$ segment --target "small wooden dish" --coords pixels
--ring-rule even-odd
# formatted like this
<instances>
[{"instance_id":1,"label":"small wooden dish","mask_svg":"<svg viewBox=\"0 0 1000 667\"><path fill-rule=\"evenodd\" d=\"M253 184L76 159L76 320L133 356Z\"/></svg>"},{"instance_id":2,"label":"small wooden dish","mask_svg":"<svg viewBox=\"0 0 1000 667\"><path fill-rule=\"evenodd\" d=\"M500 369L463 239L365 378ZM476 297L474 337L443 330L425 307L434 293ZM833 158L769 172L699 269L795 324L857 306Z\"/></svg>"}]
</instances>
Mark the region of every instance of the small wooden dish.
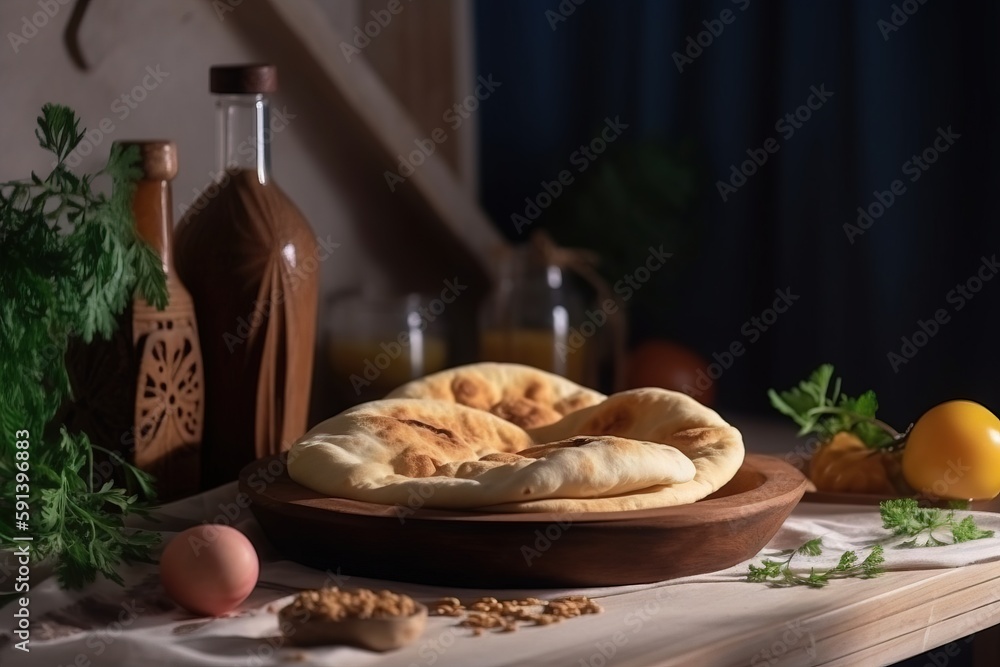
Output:
<instances>
[{"instance_id":1,"label":"small wooden dish","mask_svg":"<svg viewBox=\"0 0 1000 667\"><path fill-rule=\"evenodd\" d=\"M289 559L318 568L383 579L477 588L582 587L646 583L721 570L753 557L773 537L806 490L806 479L796 468L778 458L749 454L733 479L713 495L690 505L623 512L507 514L423 509L418 506L387 506L323 496L293 482L287 475L284 455L261 459L243 468L239 488L249 496L253 513L276 549Z\"/></svg>"},{"instance_id":2,"label":"small wooden dish","mask_svg":"<svg viewBox=\"0 0 1000 667\"><path fill-rule=\"evenodd\" d=\"M346 618L342 620L309 620L306 624L290 626L286 637L289 644L302 647L328 645L349 645L381 652L397 649L410 643L422 634L427 623L428 609L424 604L416 603L417 608L414 614L406 617L384 618Z\"/></svg>"}]
</instances>

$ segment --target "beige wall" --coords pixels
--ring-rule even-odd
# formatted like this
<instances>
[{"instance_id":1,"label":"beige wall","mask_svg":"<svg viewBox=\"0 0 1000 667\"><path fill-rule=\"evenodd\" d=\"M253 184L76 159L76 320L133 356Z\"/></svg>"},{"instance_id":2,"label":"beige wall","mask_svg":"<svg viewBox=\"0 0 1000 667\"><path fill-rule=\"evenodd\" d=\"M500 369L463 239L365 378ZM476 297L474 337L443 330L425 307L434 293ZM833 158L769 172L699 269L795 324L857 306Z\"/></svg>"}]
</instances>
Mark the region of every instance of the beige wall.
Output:
<instances>
[{"instance_id":1,"label":"beige wall","mask_svg":"<svg viewBox=\"0 0 1000 667\"><path fill-rule=\"evenodd\" d=\"M253 16L257 11L254 0L246 0L225 13L218 10L223 4L200 0L93 0L80 30L83 52L94 59L90 70L82 72L74 67L62 38L74 4L59 5L59 0L4 0L0 5L0 144L0 180L23 177L31 170L46 170L51 162L38 147L32 131L41 104L48 101L71 105L90 128L114 127L108 134L90 129L96 148L79 166L86 171L102 166L113 139L168 138L177 141L182 168L174 184L175 216L208 183L215 166L214 106L208 91L208 69L211 64L270 60L279 62L282 92L274 99L274 108L295 117L273 144L273 163L276 179L303 211L318 235L330 235L343 249L321 268L324 291L360 283L377 284L385 280L369 245L359 241L353 221L359 218L352 209L352 192L365 183L386 189L380 171L358 175L358 147L337 132L338 120L324 113L295 64L268 42L267 26L258 25ZM337 20L352 21L356 15L353 2L328 0L320 5ZM136 88L143 101L129 104L121 98ZM12 45L9 33L23 34L29 41ZM159 81L148 74L150 70L162 72ZM24 28L33 19L43 27ZM44 16L43 6L55 16Z\"/></svg>"},{"instance_id":2,"label":"beige wall","mask_svg":"<svg viewBox=\"0 0 1000 667\"><path fill-rule=\"evenodd\" d=\"M214 106L208 90L208 69L212 64L267 61L278 64L282 90L273 101L273 109L292 118L273 143L273 164L276 180L300 207L318 235L341 245L321 267L321 295L357 286L371 291L441 289L442 281L458 275L463 282L483 285L471 247L481 256L497 241L496 233L474 203L476 119L449 136L433 169L429 163L398 192L389 193L383 172L396 166L396 154L413 150L413 142L442 124L441 113L469 94L474 85L469 0L439 0L432 4L402 1L403 8L355 60L346 65L339 44L391 1L355 0L92 0L79 31L81 49L90 67L83 72L74 65L63 39L75 0L1 0L0 15L0 180L25 177L33 169L45 174L52 160L38 148L33 132L41 104L51 101L72 106L90 129L87 145L97 143L95 151L81 159L79 170L96 170L105 162L112 140L168 137L178 143L181 169L174 183L175 219L209 182L216 167ZM448 314L467 323L474 317L477 296L468 296ZM321 349L315 388L332 379ZM322 390L314 391L314 415L326 417ZM321 341L327 309L320 307ZM320 55L302 45L318 43Z\"/></svg>"}]
</instances>

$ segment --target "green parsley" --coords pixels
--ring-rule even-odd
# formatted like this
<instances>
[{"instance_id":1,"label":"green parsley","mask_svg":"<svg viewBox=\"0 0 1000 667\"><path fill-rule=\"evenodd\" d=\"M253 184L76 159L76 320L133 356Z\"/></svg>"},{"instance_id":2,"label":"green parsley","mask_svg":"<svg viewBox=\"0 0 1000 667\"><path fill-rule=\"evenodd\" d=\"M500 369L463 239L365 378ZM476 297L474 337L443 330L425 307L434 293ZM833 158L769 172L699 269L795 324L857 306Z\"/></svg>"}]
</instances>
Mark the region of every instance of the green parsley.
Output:
<instances>
[{"instance_id":1,"label":"green parsley","mask_svg":"<svg viewBox=\"0 0 1000 667\"><path fill-rule=\"evenodd\" d=\"M864 559L860 561L856 551L847 551L841 554L837 566L824 570L817 570L811 567L808 571L792 569L791 562L797 556L820 556L823 548L822 538L816 538L806 542L797 548L780 552L778 556L788 556L783 560L764 559L760 566L750 565L747 577L747 582L766 583L774 587L806 586L813 588L821 588L827 585L831 580L854 577L867 579L877 576L883 572L883 546L875 545Z\"/></svg>"},{"instance_id":2,"label":"green parsley","mask_svg":"<svg viewBox=\"0 0 1000 667\"><path fill-rule=\"evenodd\" d=\"M824 364L796 387L781 392L771 389L768 394L772 406L780 412L792 418L800 426L799 435L818 434L822 440L829 440L838 432L846 431L854 434L869 447L876 449L887 448L895 444L901 437L893 428L876 418L878 403L875 393L870 390L853 399L841 392L841 379L835 376L832 364Z\"/></svg>"},{"instance_id":3,"label":"green parsley","mask_svg":"<svg viewBox=\"0 0 1000 667\"><path fill-rule=\"evenodd\" d=\"M898 545L904 548L939 546L993 537L994 531L980 529L971 515L957 520L954 509L946 511L935 508L920 508L916 500L907 498L882 501L879 506L884 529L891 530L894 537L905 536L914 538ZM782 560L764 559L759 566L749 565L746 582L765 583L775 587L806 586L820 589L834 579L854 577L871 578L884 572L884 547L876 541L866 558L859 563L856 551L847 551L842 554L837 565L832 569L818 571L812 567L808 572L792 569L791 564L796 555L817 556L822 554L822 538L813 538L797 548L779 552L777 556L787 556ZM939 533L946 529L951 530L951 542L942 540Z\"/></svg>"},{"instance_id":4,"label":"green parsley","mask_svg":"<svg viewBox=\"0 0 1000 667\"><path fill-rule=\"evenodd\" d=\"M103 449L81 433L71 433L52 420L71 391L64 359L69 341L76 336L86 342L112 336L118 317L137 293L161 309L167 302L166 285L159 258L137 235L131 209L135 181L139 177L137 149L113 146L106 166L98 173L79 176L71 172L65 162L85 135L75 114L65 106L45 104L35 133L42 148L55 155L55 166L44 179L33 172L28 180L0 183L0 347L0 547L13 547L15 508L15 432L26 429L30 434L30 464L31 552L34 559L55 558L59 582L66 587L79 587L102 575L122 583L115 569L120 561L147 560L156 534L127 531L123 522L129 514L143 511L138 497L108 483L95 490L92 473L94 449ZM116 457L130 479L147 497L152 495L151 477ZM110 180L110 195L94 190L98 176Z\"/></svg>"},{"instance_id":5,"label":"green parsley","mask_svg":"<svg viewBox=\"0 0 1000 667\"><path fill-rule=\"evenodd\" d=\"M891 530L894 536L905 536L914 538L901 544L902 547L918 547L939 546L993 537L994 532L980 529L971 514L960 520L956 519L954 510L947 511L936 508L920 508L916 500L907 498L903 499L886 500L880 503L880 513L884 528ZM942 540L942 531L951 531L951 541Z\"/></svg>"}]
</instances>

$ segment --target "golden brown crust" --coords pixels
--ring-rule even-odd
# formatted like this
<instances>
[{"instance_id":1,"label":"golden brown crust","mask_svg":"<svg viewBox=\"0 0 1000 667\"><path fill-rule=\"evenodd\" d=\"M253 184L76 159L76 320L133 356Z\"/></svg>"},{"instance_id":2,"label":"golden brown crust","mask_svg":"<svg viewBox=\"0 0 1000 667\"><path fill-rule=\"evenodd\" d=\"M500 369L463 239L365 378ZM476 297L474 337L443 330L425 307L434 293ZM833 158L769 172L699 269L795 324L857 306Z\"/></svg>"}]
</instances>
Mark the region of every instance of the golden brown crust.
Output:
<instances>
[{"instance_id":1,"label":"golden brown crust","mask_svg":"<svg viewBox=\"0 0 1000 667\"><path fill-rule=\"evenodd\" d=\"M638 389L605 397L546 373L513 365L486 364L428 377L392 393L420 395L362 404L316 427L291 449L289 473L300 484L329 495L385 504L408 505L419 499L419 506L521 512L613 511L691 503L711 493L731 479L743 460L742 436L715 413L686 395L661 389ZM559 406L590 404L552 422ZM519 424L546 424L525 431ZM505 379L515 387L496 384Z\"/></svg>"},{"instance_id":2,"label":"golden brown crust","mask_svg":"<svg viewBox=\"0 0 1000 667\"><path fill-rule=\"evenodd\" d=\"M386 398L416 398L448 401L492 413L523 428L535 428L554 423L570 412L599 403L605 398L602 394L582 387L562 377L527 366L517 364L479 363L445 370L405 384L389 393Z\"/></svg>"}]
</instances>

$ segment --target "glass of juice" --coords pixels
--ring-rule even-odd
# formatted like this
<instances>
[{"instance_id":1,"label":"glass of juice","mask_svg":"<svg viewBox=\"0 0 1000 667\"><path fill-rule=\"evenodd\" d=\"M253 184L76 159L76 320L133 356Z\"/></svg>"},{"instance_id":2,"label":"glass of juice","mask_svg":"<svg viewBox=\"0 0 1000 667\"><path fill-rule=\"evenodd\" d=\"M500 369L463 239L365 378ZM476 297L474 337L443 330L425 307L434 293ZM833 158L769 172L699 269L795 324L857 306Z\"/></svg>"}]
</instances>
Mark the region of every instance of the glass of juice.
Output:
<instances>
[{"instance_id":1,"label":"glass of juice","mask_svg":"<svg viewBox=\"0 0 1000 667\"><path fill-rule=\"evenodd\" d=\"M338 398L348 405L379 399L401 384L445 368L448 358L446 314L431 306L432 297L416 293L400 295L355 294L335 299L329 304L325 347L332 374L332 383Z\"/></svg>"},{"instance_id":2,"label":"glass of juice","mask_svg":"<svg viewBox=\"0 0 1000 667\"><path fill-rule=\"evenodd\" d=\"M483 306L480 315L479 358L483 361L510 362L528 365L563 376L580 384L596 386L595 348L600 340L596 325L583 326L586 298L573 281L570 272L548 261L535 244L526 243L512 249L501 258L497 274L499 279L493 293Z\"/></svg>"}]
</instances>

